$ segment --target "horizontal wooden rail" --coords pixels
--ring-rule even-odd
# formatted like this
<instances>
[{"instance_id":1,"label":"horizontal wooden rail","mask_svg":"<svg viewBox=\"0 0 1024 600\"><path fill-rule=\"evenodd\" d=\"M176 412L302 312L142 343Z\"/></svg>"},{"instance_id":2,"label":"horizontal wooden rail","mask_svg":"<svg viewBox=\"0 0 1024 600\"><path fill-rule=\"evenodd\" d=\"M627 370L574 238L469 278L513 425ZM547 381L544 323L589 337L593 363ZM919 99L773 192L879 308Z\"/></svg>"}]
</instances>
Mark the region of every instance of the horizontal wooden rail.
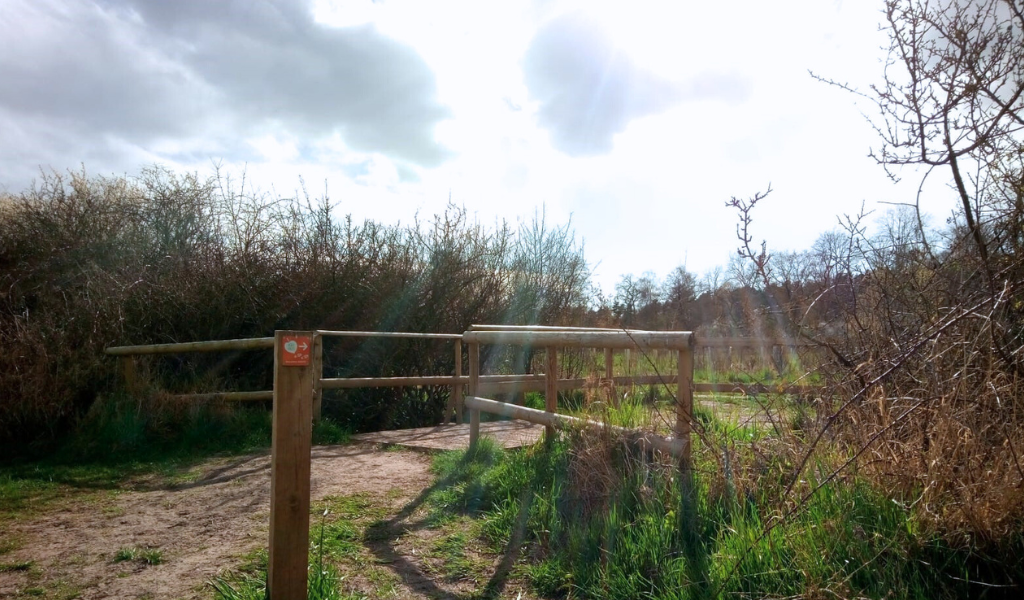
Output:
<instances>
[{"instance_id":1,"label":"horizontal wooden rail","mask_svg":"<svg viewBox=\"0 0 1024 600\"><path fill-rule=\"evenodd\" d=\"M451 385L454 378L449 376L427 376L421 377L353 378L321 379L323 389L348 389L426 386L430 385L443 386ZM694 392L701 393L745 394L788 393L808 394L820 391L821 387L796 385L769 385L761 384L720 382L716 383L694 383ZM544 375L527 375L484 375L480 377L480 389L482 393L495 394L508 394L522 392L544 392ZM240 401L261 401L272 400L272 391L253 391L249 392L231 392L184 394L174 395L177 399ZM615 385L675 385L675 376L646 375L637 377L620 376L613 378ZM561 379L556 383L559 391L582 389L589 383L599 385L608 380ZM468 384L469 376L460 376L461 384Z\"/></svg>"},{"instance_id":2,"label":"horizontal wooden rail","mask_svg":"<svg viewBox=\"0 0 1024 600\"><path fill-rule=\"evenodd\" d=\"M702 393L743 394L747 395L775 393L798 394L806 394L818 392L823 388L817 386L726 382L716 383L694 383L694 392ZM523 392L540 392L545 390L543 380L515 382L486 382L486 376L481 376L481 389L491 394L501 394ZM675 386L677 380L675 373L667 375L619 376L611 378L616 386L633 385L658 385ZM609 379L559 379L556 386L559 391L583 389L589 384L596 386L604 385Z\"/></svg>"},{"instance_id":3,"label":"horizontal wooden rail","mask_svg":"<svg viewBox=\"0 0 1024 600\"><path fill-rule=\"evenodd\" d=\"M473 409L509 418L522 420L555 428L582 427L611 430L623 435L631 441L645 447L660 450L675 456L681 454L689 441L685 439L672 438L625 428L595 421L525 407L473 396L467 396L465 402L467 407Z\"/></svg>"},{"instance_id":4,"label":"horizontal wooden rail","mask_svg":"<svg viewBox=\"0 0 1024 600\"><path fill-rule=\"evenodd\" d=\"M319 330L315 332L318 335L330 337L363 337L370 338L374 337L383 338L424 339L440 339L457 340L462 338L461 334L428 333L406 332L377 332L355 331L335 331Z\"/></svg>"},{"instance_id":5,"label":"horizontal wooden rail","mask_svg":"<svg viewBox=\"0 0 1024 600\"><path fill-rule=\"evenodd\" d=\"M539 376L537 380L530 380L507 382L489 382L486 376L481 376L480 389L492 394L497 393L501 394L523 392L541 392L545 390L543 376ZM667 385L674 385L677 377L673 374L666 376L658 376L652 375L631 377L627 376L620 376L612 378L616 386L627 385L646 385L663 383ZM558 379L556 386L558 391L582 389L589 384L597 386L602 385L608 379Z\"/></svg>"},{"instance_id":6,"label":"horizontal wooden rail","mask_svg":"<svg viewBox=\"0 0 1024 600\"><path fill-rule=\"evenodd\" d=\"M196 394L183 394L175 395L174 398L184 400L215 401L219 400L228 401L273 401L273 390L265 391L233 392L198 393Z\"/></svg>"},{"instance_id":7,"label":"horizontal wooden rail","mask_svg":"<svg viewBox=\"0 0 1024 600\"><path fill-rule=\"evenodd\" d=\"M387 377L365 378L331 378L321 379L322 389L339 389L420 386L438 385L448 386L453 384L455 377L449 376L421 376L417 377ZM544 375L527 374L525 375L487 375L480 378L482 382L543 382ZM469 376L459 376L460 384L469 384Z\"/></svg>"},{"instance_id":8,"label":"horizontal wooden rail","mask_svg":"<svg viewBox=\"0 0 1024 600\"><path fill-rule=\"evenodd\" d=\"M679 348L686 343L678 339L670 343L663 332L652 332L636 330L621 330L589 328L541 328L537 326L489 326L476 325L467 334L487 334L486 341L473 335L467 342L513 344L517 345L582 347L635 348ZM111 347L104 350L106 355L119 356L242 350L272 349L273 337L141 345ZM693 338L697 348L760 347L782 346L787 347L818 347L813 342L792 340L787 341L755 338ZM344 337L370 337L416 339L442 339L455 340L462 339L465 334L317 331L317 335ZM609 344L603 344L603 334L613 334L616 339ZM552 334L565 334L571 337L563 338L548 338ZM537 339L537 333L545 337ZM677 336L682 334L666 334Z\"/></svg>"},{"instance_id":9,"label":"horizontal wooden rail","mask_svg":"<svg viewBox=\"0 0 1024 600\"><path fill-rule=\"evenodd\" d=\"M474 324L470 326L470 331L532 331L536 332L549 331L555 331L606 332L641 331L639 330L628 330L620 328L577 327L550 326L528 325L496 325Z\"/></svg>"},{"instance_id":10,"label":"horizontal wooden rail","mask_svg":"<svg viewBox=\"0 0 1024 600\"><path fill-rule=\"evenodd\" d=\"M610 348L625 349L667 349L690 350L695 337L689 332L656 332L644 331L640 332L572 331L468 331L463 334L463 341L467 344L499 344L540 347Z\"/></svg>"},{"instance_id":11,"label":"horizontal wooden rail","mask_svg":"<svg viewBox=\"0 0 1024 600\"><path fill-rule=\"evenodd\" d=\"M125 356L158 354L242 350L273 349L274 337L241 339L159 344L111 347L104 350L105 354L115 356Z\"/></svg>"},{"instance_id":12,"label":"horizontal wooden rail","mask_svg":"<svg viewBox=\"0 0 1024 600\"><path fill-rule=\"evenodd\" d=\"M810 347L816 346L808 341L734 337L726 338L699 339L688 332L659 332L605 328L474 324L465 334L402 332L343 331L320 330L315 332L318 336L419 339L461 340L467 343L530 345L536 347L591 347L611 349L664 349L719 348ZM108 355L121 357L135 363L131 356L199 352L235 351L273 349L274 337L109 347L104 352ZM455 383L468 384L471 377L466 376L442 376L353 378L320 379L323 389L348 389L416 386L449 386ZM545 391L543 374L487 375L480 377L480 391L488 394ZM761 394L774 392L807 394L819 391L819 387L794 385L782 386L728 382L694 384L694 391L701 393L728 393ZM224 392L176 395L175 398L200 400L251 401L272 400L272 391ZM615 385L674 384L676 375L623 376L611 378ZM556 382L557 390L583 389L588 383L606 383L609 379L563 379Z\"/></svg>"}]
</instances>

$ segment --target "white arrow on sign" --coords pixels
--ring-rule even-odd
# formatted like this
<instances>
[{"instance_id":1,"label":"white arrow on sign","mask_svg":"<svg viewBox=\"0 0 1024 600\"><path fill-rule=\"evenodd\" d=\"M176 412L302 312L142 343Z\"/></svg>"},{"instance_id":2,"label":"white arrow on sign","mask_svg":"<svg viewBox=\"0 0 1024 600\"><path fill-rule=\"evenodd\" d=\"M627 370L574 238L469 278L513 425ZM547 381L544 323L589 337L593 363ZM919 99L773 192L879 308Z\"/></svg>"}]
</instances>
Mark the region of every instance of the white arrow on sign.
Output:
<instances>
[{"instance_id":1,"label":"white arrow on sign","mask_svg":"<svg viewBox=\"0 0 1024 600\"><path fill-rule=\"evenodd\" d=\"M301 346L301 349L304 350L308 349L309 346L304 341Z\"/></svg>"}]
</instances>

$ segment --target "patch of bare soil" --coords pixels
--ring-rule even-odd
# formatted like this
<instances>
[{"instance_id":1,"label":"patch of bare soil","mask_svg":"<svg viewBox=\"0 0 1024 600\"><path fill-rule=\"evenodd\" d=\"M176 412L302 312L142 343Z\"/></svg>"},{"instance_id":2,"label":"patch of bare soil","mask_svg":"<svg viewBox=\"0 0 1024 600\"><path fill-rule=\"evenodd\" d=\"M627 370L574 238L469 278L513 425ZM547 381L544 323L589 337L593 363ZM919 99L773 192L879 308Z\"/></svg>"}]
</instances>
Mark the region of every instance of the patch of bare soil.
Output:
<instances>
[{"instance_id":1,"label":"patch of bare soil","mask_svg":"<svg viewBox=\"0 0 1024 600\"><path fill-rule=\"evenodd\" d=\"M240 557L268 544L270 462L268 454L213 460L196 469L195 477L173 486L157 480L138 482L134 489L92 501L73 503L35 518L10 524L10 537L20 540L19 547L3 555L5 564L32 563L31 568L0 570L0 599L36 596L92 599L107 598L210 598L209 579L239 563ZM432 483L427 455L407 451L382 451L369 444L313 448L312 493L314 501L330 495L362 494L387 498L400 505L419 496ZM158 551L159 564L150 564L140 559L115 562L116 553L124 547Z\"/></svg>"}]
</instances>

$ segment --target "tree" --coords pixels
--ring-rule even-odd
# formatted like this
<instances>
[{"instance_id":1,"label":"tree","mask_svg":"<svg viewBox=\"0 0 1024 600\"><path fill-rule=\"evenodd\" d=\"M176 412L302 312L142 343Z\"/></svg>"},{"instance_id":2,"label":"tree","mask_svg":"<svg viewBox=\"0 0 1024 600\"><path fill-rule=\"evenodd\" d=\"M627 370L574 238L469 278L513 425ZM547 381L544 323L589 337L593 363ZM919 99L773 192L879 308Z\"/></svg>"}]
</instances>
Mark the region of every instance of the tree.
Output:
<instances>
[{"instance_id":1,"label":"tree","mask_svg":"<svg viewBox=\"0 0 1024 600\"><path fill-rule=\"evenodd\" d=\"M613 299L612 310L614 316L618 319L622 326L628 327L634 325L635 316L639 308L640 298L640 292L636 280L632 274L621 275L620 281L615 285L615 295Z\"/></svg>"},{"instance_id":2,"label":"tree","mask_svg":"<svg viewBox=\"0 0 1024 600\"><path fill-rule=\"evenodd\" d=\"M961 213L990 287L995 288L998 268L992 260L990 244L1015 237L1003 227L989 228L991 219L1016 213L1019 224L1024 188L1021 184L1024 149L1020 133L1024 130L1024 3L1020 0L941 1L915 0L887 0L885 14L890 43L882 81L867 94L829 80L824 80L872 100L880 111L872 123L882 140L881 148L870 153L893 179L897 177L897 168L908 164L948 170L960 203Z\"/></svg>"},{"instance_id":3,"label":"tree","mask_svg":"<svg viewBox=\"0 0 1024 600\"><path fill-rule=\"evenodd\" d=\"M694 305L696 298L697 281L695 275L687 271L685 266L678 266L670 273L665 282L662 296L668 316L670 329L691 329L696 327Z\"/></svg>"}]
</instances>

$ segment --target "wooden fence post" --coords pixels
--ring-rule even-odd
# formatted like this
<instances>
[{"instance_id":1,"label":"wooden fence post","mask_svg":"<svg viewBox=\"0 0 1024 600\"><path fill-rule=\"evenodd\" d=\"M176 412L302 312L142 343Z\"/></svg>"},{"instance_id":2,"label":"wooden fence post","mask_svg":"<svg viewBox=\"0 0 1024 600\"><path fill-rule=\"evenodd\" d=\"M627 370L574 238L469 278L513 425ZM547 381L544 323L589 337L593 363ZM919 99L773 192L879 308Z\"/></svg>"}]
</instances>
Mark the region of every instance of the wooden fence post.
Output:
<instances>
[{"instance_id":1,"label":"wooden fence post","mask_svg":"<svg viewBox=\"0 0 1024 600\"><path fill-rule=\"evenodd\" d=\"M307 597L311 452L311 433L314 371L310 355L314 336L312 332L290 331L275 331L274 360L275 364L272 439L270 543L268 566L267 597L271 600L292 600Z\"/></svg>"},{"instance_id":2,"label":"wooden fence post","mask_svg":"<svg viewBox=\"0 0 1024 600\"><path fill-rule=\"evenodd\" d=\"M461 340L456 340L454 347L454 377L450 397L445 407L442 424L446 425L450 423L453 415L456 417L456 423L461 424L463 412L463 386L461 382L462 370L462 344Z\"/></svg>"},{"instance_id":3,"label":"wooden fence post","mask_svg":"<svg viewBox=\"0 0 1024 600\"><path fill-rule=\"evenodd\" d=\"M131 396L139 395L140 389L138 374L138 357L132 355L118 356L119 365L124 384L124 390Z\"/></svg>"},{"instance_id":4,"label":"wooden fence post","mask_svg":"<svg viewBox=\"0 0 1024 600\"><path fill-rule=\"evenodd\" d=\"M472 343L468 345L469 353L469 367L470 371L469 388L469 395L475 398L478 394L479 388L480 366L480 347L478 343ZM470 446L474 447L478 441L480 436L480 410L470 408Z\"/></svg>"},{"instance_id":5,"label":"wooden fence post","mask_svg":"<svg viewBox=\"0 0 1024 600\"><path fill-rule=\"evenodd\" d=\"M462 339L455 341L455 374L459 381L456 386L455 393L456 398L455 403L455 412L456 422L460 424L463 422L464 404L464 386L461 382L462 372Z\"/></svg>"},{"instance_id":6,"label":"wooden fence post","mask_svg":"<svg viewBox=\"0 0 1024 600\"><path fill-rule=\"evenodd\" d=\"M685 445L680 455L680 469L685 473L689 473L692 467L691 462L691 447L692 443L691 434L693 411L693 378L694 370L693 351L692 344L690 349L678 351L677 400L677 418L675 428L675 434L677 438L685 440Z\"/></svg>"},{"instance_id":7,"label":"wooden fence post","mask_svg":"<svg viewBox=\"0 0 1024 600\"><path fill-rule=\"evenodd\" d=\"M545 398L546 404L546 412L553 413L557 413L557 398L558 368L558 357L557 348L549 346L546 350ZM555 431L554 426L546 425L545 439L549 442L554 439Z\"/></svg>"},{"instance_id":8,"label":"wooden fence post","mask_svg":"<svg viewBox=\"0 0 1024 600\"><path fill-rule=\"evenodd\" d=\"M605 368L605 377L608 382L611 402L615 408L619 408L619 400L614 380L614 350L611 348L604 348Z\"/></svg>"},{"instance_id":9,"label":"wooden fence post","mask_svg":"<svg viewBox=\"0 0 1024 600\"><path fill-rule=\"evenodd\" d=\"M322 415L322 395L323 393L321 381L323 377L323 337L319 335L314 334L312 360L313 394L312 419L314 423L320 422Z\"/></svg>"}]
</instances>

